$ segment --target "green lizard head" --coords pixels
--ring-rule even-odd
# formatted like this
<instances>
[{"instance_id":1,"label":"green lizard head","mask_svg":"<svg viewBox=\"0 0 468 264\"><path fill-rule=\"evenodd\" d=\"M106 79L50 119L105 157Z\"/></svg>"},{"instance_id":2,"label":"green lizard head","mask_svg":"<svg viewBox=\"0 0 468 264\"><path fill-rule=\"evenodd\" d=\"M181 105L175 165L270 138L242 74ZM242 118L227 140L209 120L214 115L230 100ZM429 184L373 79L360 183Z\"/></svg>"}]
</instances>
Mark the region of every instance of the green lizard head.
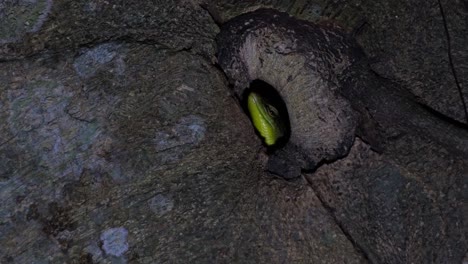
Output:
<instances>
[{"instance_id":1,"label":"green lizard head","mask_svg":"<svg viewBox=\"0 0 468 264\"><path fill-rule=\"evenodd\" d=\"M285 132L284 122L283 121L278 110L274 106L270 104L263 98L255 92L251 92L248 96L247 103L249 112L254 126L263 138L268 146L271 146L277 143L278 139L284 136Z\"/></svg>"}]
</instances>

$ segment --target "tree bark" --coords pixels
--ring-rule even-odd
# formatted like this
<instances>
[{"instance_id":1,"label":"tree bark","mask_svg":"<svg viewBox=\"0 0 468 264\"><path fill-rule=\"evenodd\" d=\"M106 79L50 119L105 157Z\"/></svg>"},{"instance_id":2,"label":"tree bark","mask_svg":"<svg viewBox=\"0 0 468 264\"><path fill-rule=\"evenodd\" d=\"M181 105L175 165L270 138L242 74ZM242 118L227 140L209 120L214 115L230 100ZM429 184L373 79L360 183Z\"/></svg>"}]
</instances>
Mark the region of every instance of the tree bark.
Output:
<instances>
[{"instance_id":1,"label":"tree bark","mask_svg":"<svg viewBox=\"0 0 468 264\"><path fill-rule=\"evenodd\" d=\"M0 205L0 262L5 263L307 263L390 263L415 262L460 263L466 255L466 199L467 159L463 157L466 131L463 106L454 79L456 73L459 86L466 90L466 26L466 7L442 1L445 19L440 16L439 5L423 2L409 6L402 2L334 1L291 1L238 2L222 1L212 5L219 23L260 7L272 7L313 22L332 21L352 30L372 63L373 73L397 83L409 96L403 95L402 99L425 107L409 107L410 120L386 134L384 153L374 152L365 141L356 139L347 157L323 166L295 181L286 181L265 172L268 156L230 88L223 72L213 64L217 49L215 41L219 28L208 12L196 1L163 2L145 1L7 1L0 3ZM377 99L372 97L358 102L378 119L385 132L391 131ZM447 42L444 25L448 28L452 60L449 64ZM415 123L432 131L411 130ZM446 130L458 136L447 140ZM392 94L394 86L380 88Z\"/></svg>"}]
</instances>

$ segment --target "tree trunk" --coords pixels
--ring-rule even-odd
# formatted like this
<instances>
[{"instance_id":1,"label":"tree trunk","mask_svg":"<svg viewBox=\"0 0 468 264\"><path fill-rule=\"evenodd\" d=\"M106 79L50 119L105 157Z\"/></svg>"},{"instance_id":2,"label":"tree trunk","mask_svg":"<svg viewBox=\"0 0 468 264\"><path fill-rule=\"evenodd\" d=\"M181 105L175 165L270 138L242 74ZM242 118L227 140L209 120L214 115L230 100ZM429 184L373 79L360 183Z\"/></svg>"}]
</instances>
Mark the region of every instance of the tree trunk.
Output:
<instances>
[{"instance_id":1,"label":"tree trunk","mask_svg":"<svg viewBox=\"0 0 468 264\"><path fill-rule=\"evenodd\" d=\"M409 6L402 1L316 1L264 1L253 4L249 1L223 1L208 5L212 15L196 1L161 2L147 1L6 1L0 3L0 140L0 263L397 263L459 263L467 259L466 216L467 170L466 148L467 120L463 96L467 96L466 7L461 3L416 1ZM231 18L260 7L271 7L313 22L333 21L352 31L370 60L374 75L361 78L384 78L399 85L382 86L361 101L356 93L344 95L371 114L378 132L385 136L383 152L375 152L360 133L347 157L325 165L295 181L287 181L264 171L269 157L230 88L223 72L215 65L217 25ZM388 118L390 110L382 105L379 91L398 94L385 102L402 100L395 112L404 112L402 123L394 129Z\"/></svg>"}]
</instances>

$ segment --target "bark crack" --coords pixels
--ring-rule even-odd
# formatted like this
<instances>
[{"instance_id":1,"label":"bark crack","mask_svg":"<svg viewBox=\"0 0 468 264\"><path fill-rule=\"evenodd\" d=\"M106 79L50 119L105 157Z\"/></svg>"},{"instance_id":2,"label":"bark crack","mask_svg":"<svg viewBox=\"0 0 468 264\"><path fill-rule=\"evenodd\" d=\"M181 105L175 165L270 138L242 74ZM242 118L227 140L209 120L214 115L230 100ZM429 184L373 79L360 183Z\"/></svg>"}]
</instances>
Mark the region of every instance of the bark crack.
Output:
<instances>
[{"instance_id":1,"label":"bark crack","mask_svg":"<svg viewBox=\"0 0 468 264\"><path fill-rule=\"evenodd\" d=\"M356 251L358 253L369 263L375 263L370 258L368 254L359 244L352 236L348 231L343 225L341 221L336 217L335 213L335 209L331 207L326 203L318 190L311 180L306 176L303 176L308 184L312 189L321 204L329 214L342 233L344 234L347 239L351 243L353 247Z\"/></svg>"},{"instance_id":2,"label":"bark crack","mask_svg":"<svg viewBox=\"0 0 468 264\"><path fill-rule=\"evenodd\" d=\"M449 61L449 66L451 69L452 74L454 78L462 104L464 111L466 122L468 125L468 115L467 104L463 95L462 89L455 69L453 61L452 54L451 40L449 32L445 15L443 7L441 0L437 0L443 22L444 28L445 33L447 41L447 53Z\"/></svg>"}]
</instances>

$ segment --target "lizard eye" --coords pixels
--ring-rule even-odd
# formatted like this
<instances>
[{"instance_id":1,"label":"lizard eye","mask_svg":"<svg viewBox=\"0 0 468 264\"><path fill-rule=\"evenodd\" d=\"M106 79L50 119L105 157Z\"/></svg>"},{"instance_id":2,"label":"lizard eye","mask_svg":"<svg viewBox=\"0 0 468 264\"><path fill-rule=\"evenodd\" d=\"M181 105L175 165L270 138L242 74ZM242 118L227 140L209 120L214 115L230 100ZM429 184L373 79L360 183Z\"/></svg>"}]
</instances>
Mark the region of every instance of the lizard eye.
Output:
<instances>
[{"instance_id":1,"label":"lizard eye","mask_svg":"<svg viewBox=\"0 0 468 264\"><path fill-rule=\"evenodd\" d=\"M279 115L278 110L274 107L268 104L266 104L266 107L265 107L267 111L270 116L274 116L275 117Z\"/></svg>"}]
</instances>

